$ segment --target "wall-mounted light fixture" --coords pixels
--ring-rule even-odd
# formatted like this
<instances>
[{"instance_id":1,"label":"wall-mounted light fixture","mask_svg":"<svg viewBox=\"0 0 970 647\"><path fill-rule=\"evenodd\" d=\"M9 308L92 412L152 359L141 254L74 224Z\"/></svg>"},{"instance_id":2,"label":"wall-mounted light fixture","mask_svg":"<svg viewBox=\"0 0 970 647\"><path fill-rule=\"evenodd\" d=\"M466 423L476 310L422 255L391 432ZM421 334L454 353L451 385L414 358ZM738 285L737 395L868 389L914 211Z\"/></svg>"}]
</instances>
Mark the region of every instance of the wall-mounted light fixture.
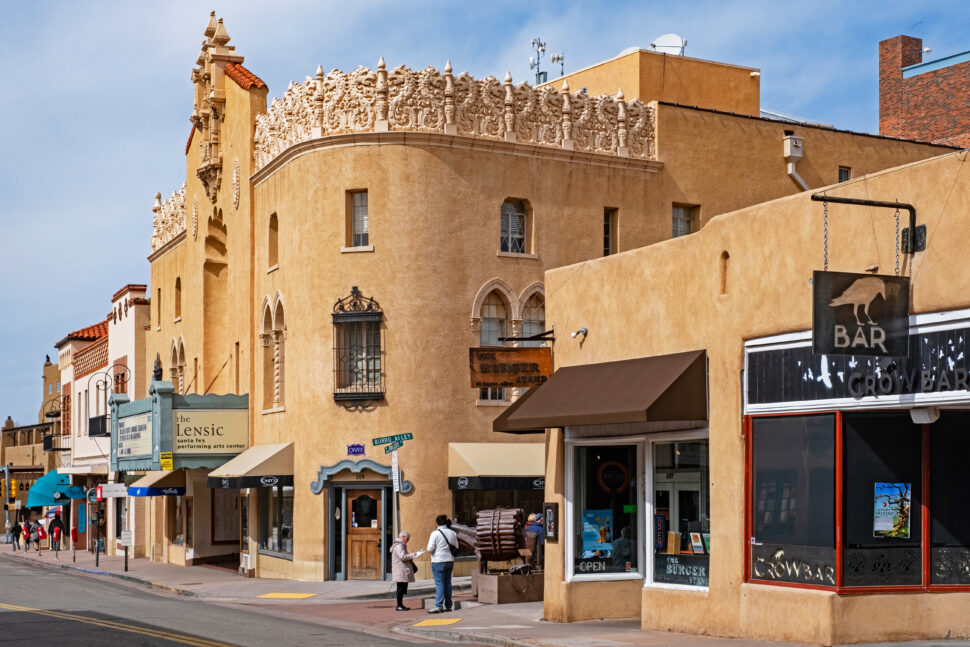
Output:
<instances>
[{"instance_id":1,"label":"wall-mounted light fixture","mask_svg":"<svg viewBox=\"0 0 970 647\"><path fill-rule=\"evenodd\" d=\"M581 334L585 340L589 330L585 327L581 327L581 328L572 333L570 337L575 338Z\"/></svg>"}]
</instances>

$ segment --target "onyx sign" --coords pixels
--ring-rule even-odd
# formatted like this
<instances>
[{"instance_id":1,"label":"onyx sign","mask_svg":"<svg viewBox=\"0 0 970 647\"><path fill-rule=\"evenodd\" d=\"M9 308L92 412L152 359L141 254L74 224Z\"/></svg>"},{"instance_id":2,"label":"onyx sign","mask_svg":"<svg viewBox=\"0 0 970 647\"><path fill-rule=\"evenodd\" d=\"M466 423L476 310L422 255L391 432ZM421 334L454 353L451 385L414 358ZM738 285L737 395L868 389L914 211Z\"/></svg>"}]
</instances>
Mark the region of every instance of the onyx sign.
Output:
<instances>
[{"instance_id":1,"label":"onyx sign","mask_svg":"<svg viewBox=\"0 0 970 647\"><path fill-rule=\"evenodd\" d=\"M908 357L908 327L909 277L817 271L813 273L813 350L814 354L889 357Z\"/></svg>"}]
</instances>

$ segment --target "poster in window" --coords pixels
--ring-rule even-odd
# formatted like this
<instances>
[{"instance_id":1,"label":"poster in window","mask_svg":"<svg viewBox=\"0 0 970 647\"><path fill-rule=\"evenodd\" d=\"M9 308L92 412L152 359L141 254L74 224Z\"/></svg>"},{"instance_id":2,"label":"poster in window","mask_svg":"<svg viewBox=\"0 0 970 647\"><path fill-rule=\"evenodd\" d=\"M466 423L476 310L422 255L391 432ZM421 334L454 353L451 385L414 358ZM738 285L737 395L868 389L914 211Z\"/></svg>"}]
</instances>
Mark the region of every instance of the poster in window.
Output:
<instances>
[{"instance_id":1,"label":"poster in window","mask_svg":"<svg viewBox=\"0 0 970 647\"><path fill-rule=\"evenodd\" d=\"M609 509L598 509L596 510L583 510L582 516L583 524L582 536L584 556L592 556L597 552L604 555L612 550L613 532L613 511Z\"/></svg>"},{"instance_id":2,"label":"poster in window","mask_svg":"<svg viewBox=\"0 0 970 647\"><path fill-rule=\"evenodd\" d=\"M876 482L874 491L873 536L879 538L893 538L906 539L910 538L911 483L882 483Z\"/></svg>"}]
</instances>

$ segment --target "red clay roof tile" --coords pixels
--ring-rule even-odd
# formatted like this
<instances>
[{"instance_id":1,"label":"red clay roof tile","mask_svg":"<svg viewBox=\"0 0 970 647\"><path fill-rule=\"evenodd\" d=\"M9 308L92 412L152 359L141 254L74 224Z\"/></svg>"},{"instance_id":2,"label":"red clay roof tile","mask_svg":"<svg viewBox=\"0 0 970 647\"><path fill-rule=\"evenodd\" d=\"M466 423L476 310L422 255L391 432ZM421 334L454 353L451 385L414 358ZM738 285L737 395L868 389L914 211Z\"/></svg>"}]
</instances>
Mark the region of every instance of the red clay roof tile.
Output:
<instances>
[{"instance_id":1,"label":"red clay roof tile","mask_svg":"<svg viewBox=\"0 0 970 647\"><path fill-rule=\"evenodd\" d=\"M102 338L108 335L108 326L106 320L95 324L70 333L57 343L55 347L63 346L66 342L71 340L88 341L94 341Z\"/></svg>"},{"instance_id":2,"label":"red clay roof tile","mask_svg":"<svg viewBox=\"0 0 970 647\"><path fill-rule=\"evenodd\" d=\"M226 63L224 70L226 75L234 81L242 88L248 90L254 86L258 88L266 87L266 84L257 76L240 64Z\"/></svg>"}]
</instances>

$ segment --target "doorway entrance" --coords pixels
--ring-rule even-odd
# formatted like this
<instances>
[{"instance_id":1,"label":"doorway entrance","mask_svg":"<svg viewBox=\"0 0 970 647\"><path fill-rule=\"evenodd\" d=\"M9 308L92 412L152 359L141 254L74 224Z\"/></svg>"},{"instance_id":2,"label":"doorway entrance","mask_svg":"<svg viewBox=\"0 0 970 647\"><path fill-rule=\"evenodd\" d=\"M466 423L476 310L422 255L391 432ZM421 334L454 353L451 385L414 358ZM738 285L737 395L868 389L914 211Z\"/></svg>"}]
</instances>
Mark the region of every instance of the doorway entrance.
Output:
<instances>
[{"instance_id":1,"label":"doorway entrance","mask_svg":"<svg viewBox=\"0 0 970 647\"><path fill-rule=\"evenodd\" d=\"M372 580L381 579L381 540L383 523L382 514L382 490L373 490L352 490L347 493L346 506L343 517L346 525L347 549L347 579L361 579Z\"/></svg>"}]
</instances>

